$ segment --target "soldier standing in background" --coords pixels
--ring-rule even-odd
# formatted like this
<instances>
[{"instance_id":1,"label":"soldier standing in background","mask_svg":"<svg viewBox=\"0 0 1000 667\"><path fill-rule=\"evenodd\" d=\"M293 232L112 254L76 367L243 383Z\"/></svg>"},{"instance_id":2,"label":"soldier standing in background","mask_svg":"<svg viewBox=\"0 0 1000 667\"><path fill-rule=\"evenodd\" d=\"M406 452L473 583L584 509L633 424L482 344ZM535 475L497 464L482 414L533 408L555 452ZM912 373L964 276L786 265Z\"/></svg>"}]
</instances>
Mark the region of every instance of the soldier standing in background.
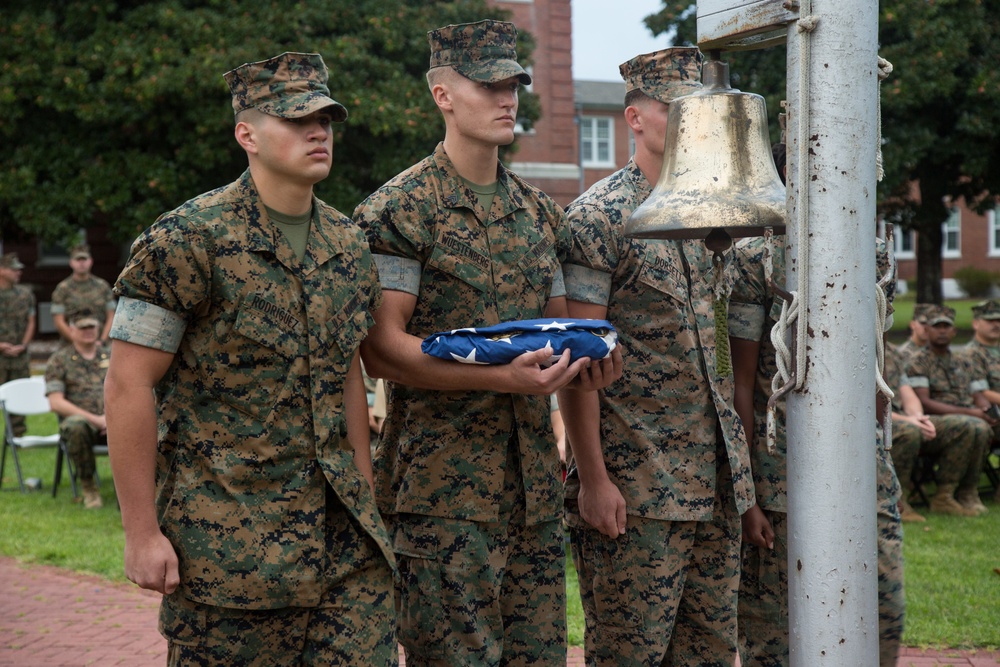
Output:
<instances>
[{"instance_id":1,"label":"soldier standing in background","mask_svg":"<svg viewBox=\"0 0 1000 667\"><path fill-rule=\"evenodd\" d=\"M60 436L67 446L69 457L81 482L84 507L90 509L102 507L102 501L95 477L96 465L92 446L107 442L107 425L104 406L104 382L109 366L109 351L98 342L99 321L92 311L82 310L66 314L70 344L57 350L48 360L45 373L46 391L52 409L60 418L59 428Z\"/></svg>"},{"instance_id":2,"label":"soldier standing in background","mask_svg":"<svg viewBox=\"0 0 1000 667\"><path fill-rule=\"evenodd\" d=\"M30 359L28 344L34 336L36 326L35 297L29 288L19 285L23 264L15 253L6 253L0 257L0 344L0 384L30 376ZM11 417L11 425L15 436L19 437L25 434L26 429L25 418L19 414Z\"/></svg>"},{"instance_id":3,"label":"soldier standing in background","mask_svg":"<svg viewBox=\"0 0 1000 667\"><path fill-rule=\"evenodd\" d=\"M85 244L79 244L70 250L71 275L60 282L53 291L51 298L51 312L54 323L65 343L71 340L68 324L66 318L67 313L89 310L99 319L99 344L107 344L116 304L115 298L110 285L103 279L92 274L93 261L89 246Z\"/></svg>"},{"instance_id":4,"label":"soldier standing in background","mask_svg":"<svg viewBox=\"0 0 1000 667\"><path fill-rule=\"evenodd\" d=\"M318 54L288 53L263 61L245 64L225 74L236 116L235 139L248 156L249 168L237 181L195 198L162 216L139 237L115 288L121 299L112 330L112 361L106 384L110 453L126 536L125 574L139 586L163 593L159 626L167 639L170 665L397 665L392 588L393 555L374 503L365 391L357 348L381 299L376 270L362 233L350 220L315 197L312 187L328 176L332 164L334 123L346 120L347 110L329 96L326 65Z\"/></svg>"},{"instance_id":5,"label":"soldier standing in background","mask_svg":"<svg viewBox=\"0 0 1000 667\"><path fill-rule=\"evenodd\" d=\"M702 56L695 47L679 47L641 55L619 66L626 83L625 118L635 136L636 154L624 168L594 185L567 208L574 239L572 256L564 266L571 317L607 319L617 328L624 366L622 380L599 393L565 390L558 395L574 459L566 481L566 511L586 621L585 652L589 665L731 665L737 648L737 590L739 578L740 516L754 501L746 440L732 403L732 374L718 371L714 305L716 277L711 253L701 240L679 241L628 239L623 230L632 212L648 197L660 174L670 101L700 88ZM733 277L729 252L723 279L731 287Z\"/></svg>"},{"instance_id":6,"label":"soldier standing in background","mask_svg":"<svg viewBox=\"0 0 1000 667\"><path fill-rule=\"evenodd\" d=\"M620 374L620 354L587 368L589 359L570 360L568 353L546 370L539 365L551 356L550 348L526 353L506 365L466 365L422 354L421 339L435 332L543 317L565 317L565 290L560 262L569 253L570 239L565 215L554 201L505 168L498 160L499 147L514 141L519 86L532 80L516 60L516 28L510 23L486 20L430 30L429 89L445 120L445 137L433 154L390 180L356 208L355 218L365 230L378 264L385 298L362 349L368 372L386 380L387 416L374 459L378 501L392 538L399 565L399 640L405 649L407 665L556 665L565 663L565 571L560 461L550 428L550 394L585 371L584 381L609 382Z\"/></svg>"}]
</instances>

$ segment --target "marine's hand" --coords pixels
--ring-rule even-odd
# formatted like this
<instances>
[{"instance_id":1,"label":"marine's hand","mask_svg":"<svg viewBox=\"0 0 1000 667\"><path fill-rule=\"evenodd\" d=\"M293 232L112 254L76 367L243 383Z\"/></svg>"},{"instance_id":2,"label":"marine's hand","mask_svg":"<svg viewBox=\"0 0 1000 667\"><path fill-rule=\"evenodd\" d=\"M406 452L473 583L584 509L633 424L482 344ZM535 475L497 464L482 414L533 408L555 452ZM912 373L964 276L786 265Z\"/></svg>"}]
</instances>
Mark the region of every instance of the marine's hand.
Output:
<instances>
[{"instance_id":1,"label":"marine's hand","mask_svg":"<svg viewBox=\"0 0 1000 667\"><path fill-rule=\"evenodd\" d=\"M623 366L620 346L616 346L608 358L590 362L573 380L570 384L572 388L583 391L594 391L602 389L621 378Z\"/></svg>"},{"instance_id":2,"label":"marine's hand","mask_svg":"<svg viewBox=\"0 0 1000 667\"><path fill-rule=\"evenodd\" d=\"M550 359L553 353L551 346L522 354L507 365L509 386L504 390L509 393L517 393L533 395L549 395L571 382L590 361L586 356L572 362L568 349L562 353L557 361L547 368L543 368L542 364Z\"/></svg>"},{"instance_id":3,"label":"marine's hand","mask_svg":"<svg viewBox=\"0 0 1000 667\"><path fill-rule=\"evenodd\" d=\"M758 546L773 549L774 532L762 509L758 505L754 505L743 514L741 518L743 533L743 540Z\"/></svg>"},{"instance_id":4,"label":"marine's hand","mask_svg":"<svg viewBox=\"0 0 1000 667\"><path fill-rule=\"evenodd\" d=\"M178 559L172 544L161 532L157 531L147 538L139 539L126 538L124 561L126 577L141 588L155 591L164 594L170 594L176 589L179 583Z\"/></svg>"},{"instance_id":5,"label":"marine's hand","mask_svg":"<svg viewBox=\"0 0 1000 667\"><path fill-rule=\"evenodd\" d=\"M578 504L581 516L588 524L603 534L614 539L625 533L626 523L626 503L617 486L606 477L603 481L586 485L581 484L578 499Z\"/></svg>"}]
</instances>

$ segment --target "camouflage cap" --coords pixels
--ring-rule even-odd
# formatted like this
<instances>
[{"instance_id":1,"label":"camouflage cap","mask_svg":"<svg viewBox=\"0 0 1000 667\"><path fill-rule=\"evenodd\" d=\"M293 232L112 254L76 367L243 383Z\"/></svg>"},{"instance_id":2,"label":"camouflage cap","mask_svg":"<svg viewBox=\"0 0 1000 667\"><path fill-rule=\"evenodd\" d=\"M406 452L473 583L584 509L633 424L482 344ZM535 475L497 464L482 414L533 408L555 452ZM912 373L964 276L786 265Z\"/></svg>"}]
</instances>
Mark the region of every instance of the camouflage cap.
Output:
<instances>
[{"instance_id":1,"label":"camouflage cap","mask_svg":"<svg viewBox=\"0 0 1000 667\"><path fill-rule=\"evenodd\" d=\"M429 68L451 67L467 78L479 82L495 82L516 76L525 85L531 84L531 76L517 63L516 44L517 31L513 23L491 20L484 20L478 22L446 26L427 32L431 51Z\"/></svg>"},{"instance_id":2,"label":"camouflage cap","mask_svg":"<svg viewBox=\"0 0 1000 667\"><path fill-rule=\"evenodd\" d=\"M926 315L926 325L931 326L942 323L946 323L950 325L954 325L955 311L953 308L941 305L932 305L927 306Z\"/></svg>"},{"instance_id":3,"label":"camouflage cap","mask_svg":"<svg viewBox=\"0 0 1000 667\"><path fill-rule=\"evenodd\" d=\"M77 328L86 328L92 326L99 326L99 321L91 309L85 308L70 313L66 318L69 324Z\"/></svg>"},{"instance_id":4,"label":"camouflage cap","mask_svg":"<svg viewBox=\"0 0 1000 667\"><path fill-rule=\"evenodd\" d=\"M973 318L985 320L1000 320L1000 302L991 299L979 303L972 307Z\"/></svg>"},{"instance_id":5,"label":"camouflage cap","mask_svg":"<svg viewBox=\"0 0 1000 667\"><path fill-rule=\"evenodd\" d=\"M343 122L349 116L346 108L329 96L330 92L327 86L328 71L320 54L297 53L287 52L269 59L245 64L226 73L224 77L231 90L234 113L253 108L269 115L285 118L299 118L321 110L329 110L334 121Z\"/></svg>"},{"instance_id":6,"label":"camouflage cap","mask_svg":"<svg viewBox=\"0 0 1000 667\"><path fill-rule=\"evenodd\" d=\"M933 304L925 303L917 303L914 307L912 320L922 324L927 324L927 313L929 308L933 307Z\"/></svg>"},{"instance_id":7,"label":"camouflage cap","mask_svg":"<svg viewBox=\"0 0 1000 667\"><path fill-rule=\"evenodd\" d=\"M89 245L87 244L79 244L72 247L69 254L71 259L79 259L81 258L88 259L92 257Z\"/></svg>"},{"instance_id":8,"label":"camouflage cap","mask_svg":"<svg viewBox=\"0 0 1000 667\"><path fill-rule=\"evenodd\" d=\"M666 49L637 56L619 66L619 71L626 84L626 93L637 89L654 99L667 103L677 98L694 92L702 87L701 76L703 56L697 47L673 47Z\"/></svg>"},{"instance_id":9,"label":"camouflage cap","mask_svg":"<svg viewBox=\"0 0 1000 667\"><path fill-rule=\"evenodd\" d=\"M3 268L15 270L20 270L24 268L23 264L19 259L16 253L10 252L11 253L6 253L0 256L0 268Z\"/></svg>"}]
</instances>

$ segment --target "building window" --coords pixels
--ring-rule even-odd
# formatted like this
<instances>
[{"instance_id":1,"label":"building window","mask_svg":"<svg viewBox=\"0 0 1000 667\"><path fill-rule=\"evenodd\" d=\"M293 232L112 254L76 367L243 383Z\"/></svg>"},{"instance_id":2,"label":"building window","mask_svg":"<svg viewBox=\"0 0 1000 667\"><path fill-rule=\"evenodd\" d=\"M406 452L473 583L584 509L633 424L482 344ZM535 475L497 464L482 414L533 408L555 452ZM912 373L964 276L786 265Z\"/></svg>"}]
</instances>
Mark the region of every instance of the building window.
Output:
<instances>
[{"instance_id":1,"label":"building window","mask_svg":"<svg viewBox=\"0 0 1000 667\"><path fill-rule=\"evenodd\" d=\"M911 229L906 230L897 228L893 232L894 250L894 254L897 259L915 259L915 232Z\"/></svg>"},{"instance_id":2,"label":"building window","mask_svg":"<svg viewBox=\"0 0 1000 667\"><path fill-rule=\"evenodd\" d=\"M613 119L609 117L582 117L580 126L581 138L581 159L584 167L614 167L614 146Z\"/></svg>"},{"instance_id":3,"label":"building window","mask_svg":"<svg viewBox=\"0 0 1000 667\"><path fill-rule=\"evenodd\" d=\"M993 257L1000 257L1000 205L998 205L991 210L987 211L987 220L989 244L988 251L988 256Z\"/></svg>"},{"instance_id":4,"label":"building window","mask_svg":"<svg viewBox=\"0 0 1000 667\"><path fill-rule=\"evenodd\" d=\"M37 266L44 267L65 267L69 266L69 249L78 243L86 243L86 230L80 229L75 240L66 243L38 241L38 257Z\"/></svg>"},{"instance_id":5,"label":"building window","mask_svg":"<svg viewBox=\"0 0 1000 667\"><path fill-rule=\"evenodd\" d=\"M959 207L953 207L948 218L942 225L942 257L948 259L957 258L961 257L961 215Z\"/></svg>"}]
</instances>

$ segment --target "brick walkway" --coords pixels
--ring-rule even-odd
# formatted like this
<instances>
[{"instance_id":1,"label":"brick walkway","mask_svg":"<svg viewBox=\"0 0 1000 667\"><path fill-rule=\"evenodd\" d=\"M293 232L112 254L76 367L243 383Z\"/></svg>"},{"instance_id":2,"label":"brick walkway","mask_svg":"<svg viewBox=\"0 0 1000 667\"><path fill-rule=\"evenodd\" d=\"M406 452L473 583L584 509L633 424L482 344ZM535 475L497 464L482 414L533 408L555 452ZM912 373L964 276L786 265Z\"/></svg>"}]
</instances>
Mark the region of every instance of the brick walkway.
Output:
<instances>
[{"instance_id":1,"label":"brick walkway","mask_svg":"<svg viewBox=\"0 0 1000 667\"><path fill-rule=\"evenodd\" d=\"M165 664L166 643L156 630L159 595L141 591L132 585L111 583L97 577L72 573L55 567L36 565L23 566L10 558L0 558L0 667L81 667L86 666L161 667ZM916 649L905 649L897 667L926 667L937 665L1000 667L1000 652L923 652ZM583 666L582 649L570 648L567 667Z\"/></svg>"}]
</instances>

